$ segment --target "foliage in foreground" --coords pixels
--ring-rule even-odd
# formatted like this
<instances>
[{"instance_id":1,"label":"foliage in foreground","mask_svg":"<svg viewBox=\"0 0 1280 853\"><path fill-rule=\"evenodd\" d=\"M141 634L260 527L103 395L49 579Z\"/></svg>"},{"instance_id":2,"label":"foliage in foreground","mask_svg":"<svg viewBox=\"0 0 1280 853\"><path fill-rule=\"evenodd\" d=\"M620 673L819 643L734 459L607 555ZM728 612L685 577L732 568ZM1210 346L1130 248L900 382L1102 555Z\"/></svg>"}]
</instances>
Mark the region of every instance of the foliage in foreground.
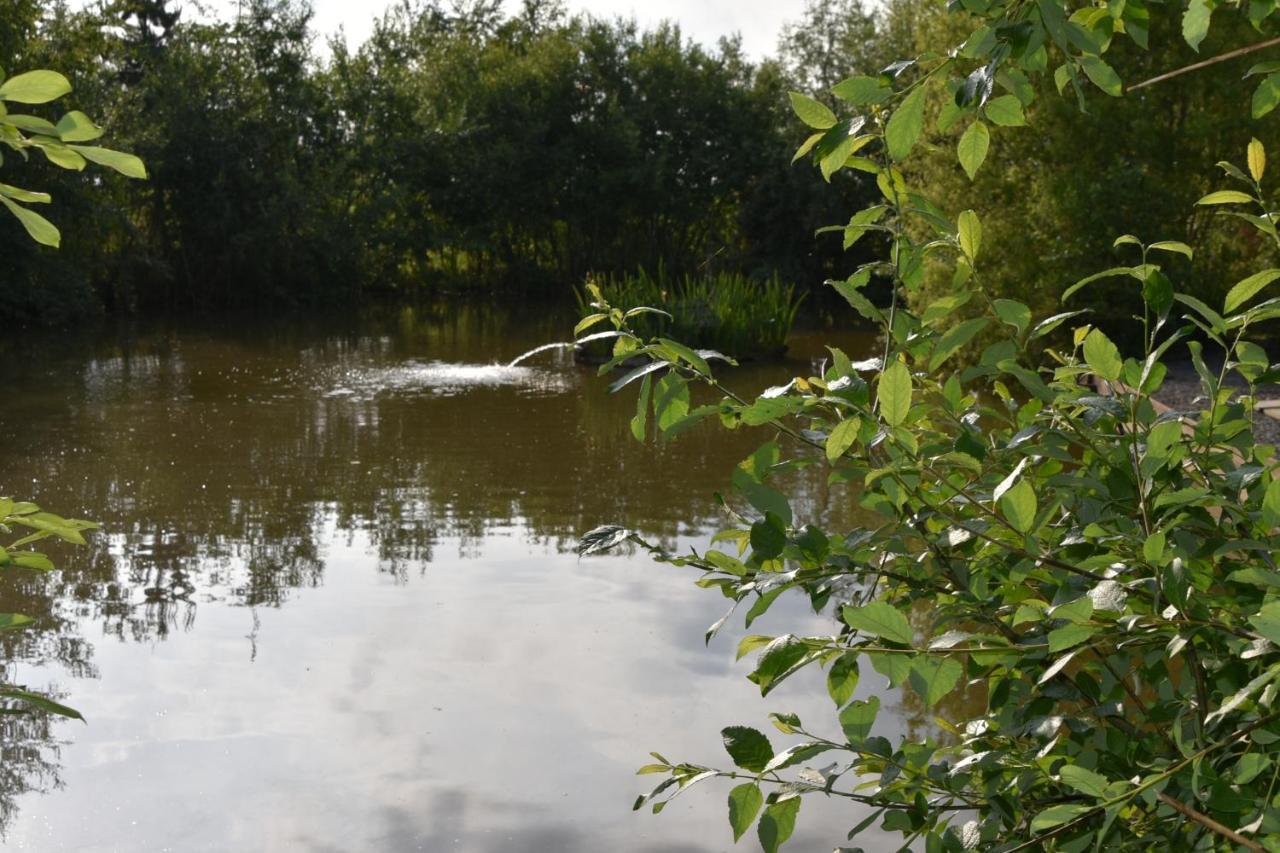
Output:
<instances>
[{"instance_id":1,"label":"foliage in foreground","mask_svg":"<svg viewBox=\"0 0 1280 853\"><path fill-rule=\"evenodd\" d=\"M636 319L633 331L642 336L666 335L692 346L713 348L737 357L778 355L784 351L802 298L797 296L793 285L783 283L777 276L760 282L740 274L722 272L709 275L670 276L660 265L656 276L643 269L634 274L593 279L603 299L614 305L643 305L660 309L662 313L650 312ZM602 321L607 315L593 312L590 292L576 291L579 306L586 318ZM580 326L579 331L589 328L589 324Z\"/></svg>"},{"instance_id":2,"label":"foliage in foreground","mask_svg":"<svg viewBox=\"0 0 1280 853\"><path fill-rule=\"evenodd\" d=\"M982 24L959 50L934 52L837 85L835 94L861 112L843 120L817 101L795 94L796 113L817 132L803 146L829 171L853 166L875 175L884 199L845 226L846 244L875 229L890 239L890 257L832 285L884 331L883 353L859 363L833 348L830 368L748 400L734 394L713 375L706 354L666 339L646 340L630 331L628 312L610 310L619 359L648 359L612 386L641 381L634 433L671 436L700 420L717 417L726 428L767 425L777 434L733 471L734 491L745 505L705 553L667 554L624 527L598 528L584 537L581 554L636 540L660 560L701 570L701 584L748 608L747 625L787 590L797 590L834 619L832 636L746 637L738 654L756 654L751 678L765 696L807 665L824 666L836 720L803 722L785 710L769 715L776 729L799 740L779 750L757 729L732 725L722 732L734 770L659 759L640 771L667 777L637 803L658 809L692 784L718 777L738 780L729 794L729 819L735 839L755 825L762 848L774 852L791 836L805 796L841 797L861 806L850 839L874 825L928 851L1280 849L1280 567L1280 474L1275 448L1254 441L1254 388L1280 376L1248 334L1280 313L1280 299L1258 300L1280 271L1265 269L1232 285L1218 308L1178 290L1169 259L1194 256L1186 244L1125 235L1115 242L1133 261L1078 282L1062 296L1107 277L1126 281L1141 296L1140 351L1127 359L1102 330L1081 324L1037 363L1028 354L1086 311L1070 311L1039 320L1020 301L992 298L984 291L982 222L970 209L951 217L908 183L901 166L923 136L927 85L946 85L948 121L968 124L957 145L960 164L971 177L983 166L990 130L977 118L1019 111L1016 92L1052 69L1058 88L1083 100L1089 87L1120 97L1124 85L1102 56L1114 38L1145 43L1151 10L1136 2L1075 10L1041 0L1033 4L964 4ZM868 667L932 708L965 684L984 698L983 708L942 723L947 735L885 737L879 696L855 691ZM796 517L776 477L791 467L828 463L831 483L845 483L874 520L861 530L827 531ZM1231 185L1200 200L1278 245L1263 144L1252 141L1244 164L1221 163ZM1174 347L1193 362L1203 394L1193 411L1169 410L1157 402ZM951 267L951 290L912 314L902 301L921 286L925 261ZM1193 48L1204 38L1214 6L1192 0L1181 26ZM892 277L893 303L881 309L862 293L873 274ZM957 364L961 347L988 330L998 338L968 367ZM689 409L689 383L704 382L724 395L718 404ZM973 300L983 315L954 325L948 315ZM1278 65L1266 63L1260 95L1268 98ZM1251 4L1262 27L1274 4Z\"/></svg>"},{"instance_id":3,"label":"foliage in foreground","mask_svg":"<svg viewBox=\"0 0 1280 853\"><path fill-rule=\"evenodd\" d=\"M63 169L81 171L90 162L108 167L130 177L143 178L147 175L142 161L133 155L106 148L81 144L99 139L104 133L86 114L75 110L65 113L56 124L34 115L10 112L6 104L45 105L71 92L71 86L63 75L49 70L34 70L5 79L0 71L0 142L26 161L31 151L40 151L49 162ZM0 533L9 534L19 527L30 531L0 550L0 569L53 570L53 564L45 554L22 547L52 536L83 546L83 531L97 529L97 523L65 518L42 510L33 503L0 497ZM0 201L36 242L56 248L62 239L58 228L26 205L50 203L51 196L0 182ZM80 719L80 713L45 696L16 686L0 684L0 699L22 706ZM0 613L0 630L18 629L32 621L28 616L12 613ZM12 712L13 705L3 705L0 713Z\"/></svg>"}]
</instances>

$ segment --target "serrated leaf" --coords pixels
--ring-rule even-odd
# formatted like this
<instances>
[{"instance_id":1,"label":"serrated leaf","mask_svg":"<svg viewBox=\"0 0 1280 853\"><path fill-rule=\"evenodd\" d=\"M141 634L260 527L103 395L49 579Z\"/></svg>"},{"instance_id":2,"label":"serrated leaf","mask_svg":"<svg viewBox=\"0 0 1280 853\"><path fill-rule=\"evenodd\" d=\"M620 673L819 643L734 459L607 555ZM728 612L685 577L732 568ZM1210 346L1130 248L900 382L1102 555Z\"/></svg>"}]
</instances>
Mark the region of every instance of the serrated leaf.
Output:
<instances>
[{"instance_id":1,"label":"serrated leaf","mask_svg":"<svg viewBox=\"0 0 1280 853\"><path fill-rule=\"evenodd\" d=\"M1075 765L1066 765L1058 772L1062 782L1077 791L1097 799L1104 799L1107 795L1107 779L1094 771Z\"/></svg>"},{"instance_id":2,"label":"serrated leaf","mask_svg":"<svg viewBox=\"0 0 1280 853\"><path fill-rule=\"evenodd\" d=\"M852 628L887 640L905 645L912 645L914 633L905 615L891 604L879 600L863 606L845 606L842 611L844 620Z\"/></svg>"},{"instance_id":3,"label":"serrated leaf","mask_svg":"<svg viewBox=\"0 0 1280 853\"><path fill-rule=\"evenodd\" d=\"M774 751L766 735L753 728L742 726L731 726L723 729L721 733L726 750L736 765L741 768L756 773L762 772L764 768L773 757Z\"/></svg>"},{"instance_id":4,"label":"serrated leaf","mask_svg":"<svg viewBox=\"0 0 1280 853\"><path fill-rule=\"evenodd\" d=\"M958 159L968 178L972 181L985 160L990 146L990 132L984 123L980 120L975 120L965 131L957 145L957 153Z\"/></svg>"},{"instance_id":5,"label":"serrated leaf","mask_svg":"<svg viewBox=\"0 0 1280 853\"><path fill-rule=\"evenodd\" d=\"M885 141L889 155L895 161L902 161L908 156L922 134L924 123L925 91L924 87L918 87L902 101L890 118L885 129Z\"/></svg>"},{"instance_id":6,"label":"serrated leaf","mask_svg":"<svg viewBox=\"0 0 1280 853\"><path fill-rule=\"evenodd\" d=\"M1084 53L1080 58L1080 64L1086 75L1097 87L1110 96L1119 97L1123 94L1123 86L1121 80L1114 70L1100 57Z\"/></svg>"},{"instance_id":7,"label":"serrated leaf","mask_svg":"<svg viewBox=\"0 0 1280 853\"><path fill-rule=\"evenodd\" d=\"M807 126L824 131L834 126L838 120L836 116L827 106L816 100L800 93L792 91L788 93L793 111Z\"/></svg>"},{"instance_id":8,"label":"serrated leaf","mask_svg":"<svg viewBox=\"0 0 1280 853\"><path fill-rule=\"evenodd\" d=\"M834 464L856 441L861 424L860 419L855 416L851 416L840 422L832 429L825 443L825 452L829 462Z\"/></svg>"},{"instance_id":9,"label":"serrated leaf","mask_svg":"<svg viewBox=\"0 0 1280 853\"><path fill-rule=\"evenodd\" d=\"M795 825L801 802L800 796L790 796L779 800L768 806L761 818L758 827L758 836L765 853L777 853L782 844L788 840L794 831Z\"/></svg>"},{"instance_id":10,"label":"serrated leaf","mask_svg":"<svg viewBox=\"0 0 1280 853\"><path fill-rule=\"evenodd\" d=\"M851 699L859 680L858 654L853 652L849 652L836 659L830 668L827 675L827 687L829 695L837 707L842 707Z\"/></svg>"},{"instance_id":11,"label":"serrated leaf","mask_svg":"<svg viewBox=\"0 0 1280 853\"><path fill-rule=\"evenodd\" d=\"M897 426L905 420L910 409L912 398L912 384L909 370L903 362L895 361L881 374L877 387L877 400L881 415L888 424Z\"/></svg>"},{"instance_id":12,"label":"serrated leaf","mask_svg":"<svg viewBox=\"0 0 1280 853\"><path fill-rule=\"evenodd\" d=\"M1236 284L1230 289L1225 298L1223 312L1229 313L1249 300L1270 283L1280 277L1280 269L1267 269L1254 274Z\"/></svg>"},{"instance_id":13,"label":"serrated leaf","mask_svg":"<svg viewBox=\"0 0 1280 853\"><path fill-rule=\"evenodd\" d=\"M1048 649L1050 653L1056 653L1073 647L1088 639L1096 633L1097 628L1084 624L1070 624L1053 630L1048 634Z\"/></svg>"},{"instance_id":14,"label":"serrated leaf","mask_svg":"<svg viewBox=\"0 0 1280 853\"><path fill-rule=\"evenodd\" d=\"M1078 817L1094 809L1092 805L1068 804L1060 804L1048 808L1040 812L1032 821L1031 828L1033 832L1040 832L1058 826Z\"/></svg>"},{"instance_id":15,"label":"serrated leaf","mask_svg":"<svg viewBox=\"0 0 1280 853\"><path fill-rule=\"evenodd\" d=\"M957 234L959 245L966 256L972 262L976 260L981 248L982 230L980 221L976 213L971 210L965 210L957 217Z\"/></svg>"},{"instance_id":16,"label":"serrated leaf","mask_svg":"<svg viewBox=\"0 0 1280 853\"><path fill-rule=\"evenodd\" d=\"M866 701L855 701L849 704L840 714L841 728L850 744L861 744L867 737L872 729L880 708L880 701L878 697L873 695Z\"/></svg>"},{"instance_id":17,"label":"serrated leaf","mask_svg":"<svg viewBox=\"0 0 1280 853\"><path fill-rule=\"evenodd\" d=\"M909 682L927 707L932 707L953 690L963 674L963 667L958 661L948 657L921 655L912 662Z\"/></svg>"},{"instance_id":18,"label":"serrated leaf","mask_svg":"<svg viewBox=\"0 0 1280 853\"><path fill-rule=\"evenodd\" d=\"M985 318L976 318L961 323L951 328L940 338L930 359L929 366L930 371L936 371L947 359L970 341L988 325L989 321Z\"/></svg>"},{"instance_id":19,"label":"serrated leaf","mask_svg":"<svg viewBox=\"0 0 1280 853\"><path fill-rule=\"evenodd\" d=\"M1109 381L1117 381L1120 377L1124 366L1118 350L1114 343L1102 332L1096 328L1091 330L1085 339L1083 349L1085 359L1091 370L1099 376Z\"/></svg>"},{"instance_id":20,"label":"serrated leaf","mask_svg":"<svg viewBox=\"0 0 1280 853\"><path fill-rule=\"evenodd\" d=\"M1037 507L1037 499L1033 488L1030 483L1025 480L1021 480L1011 488L999 500L1001 512L1014 529L1024 534L1030 532L1034 524Z\"/></svg>"},{"instance_id":21,"label":"serrated leaf","mask_svg":"<svg viewBox=\"0 0 1280 853\"><path fill-rule=\"evenodd\" d=\"M763 803L763 796L757 784L753 783L744 783L733 788L729 793L728 800L729 821L734 835L735 844L753 823Z\"/></svg>"},{"instance_id":22,"label":"serrated leaf","mask_svg":"<svg viewBox=\"0 0 1280 853\"><path fill-rule=\"evenodd\" d=\"M985 106L984 111L987 117L996 125L1007 127L1014 127L1026 125L1026 121L1021 101L1013 95L1003 95L991 99Z\"/></svg>"}]
</instances>

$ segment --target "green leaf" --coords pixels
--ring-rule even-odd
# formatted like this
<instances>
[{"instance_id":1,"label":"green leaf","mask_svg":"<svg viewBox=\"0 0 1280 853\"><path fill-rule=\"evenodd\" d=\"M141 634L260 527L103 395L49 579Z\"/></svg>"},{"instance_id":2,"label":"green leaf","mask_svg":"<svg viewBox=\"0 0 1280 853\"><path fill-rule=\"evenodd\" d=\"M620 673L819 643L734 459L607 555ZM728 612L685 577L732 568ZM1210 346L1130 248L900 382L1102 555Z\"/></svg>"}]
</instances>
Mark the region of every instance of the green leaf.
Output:
<instances>
[{"instance_id":1,"label":"green leaf","mask_svg":"<svg viewBox=\"0 0 1280 853\"><path fill-rule=\"evenodd\" d=\"M631 432L637 441L644 442L647 434L647 419L651 390L651 375L644 375L637 399L636 413L630 422Z\"/></svg>"},{"instance_id":2,"label":"green leaf","mask_svg":"<svg viewBox=\"0 0 1280 853\"><path fill-rule=\"evenodd\" d=\"M1194 260L1194 252L1187 244L1177 241L1158 241L1150 245L1149 249L1181 254L1185 256L1190 260Z\"/></svg>"},{"instance_id":3,"label":"green leaf","mask_svg":"<svg viewBox=\"0 0 1280 853\"><path fill-rule=\"evenodd\" d=\"M1022 103L1013 95L1004 95L991 99L986 105L984 110L988 118L997 125L1008 127L1022 126L1026 124Z\"/></svg>"},{"instance_id":4,"label":"green leaf","mask_svg":"<svg viewBox=\"0 0 1280 853\"><path fill-rule=\"evenodd\" d=\"M957 218L958 241L962 251L971 262L975 261L981 249L982 230L980 220L973 210L964 210Z\"/></svg>"},{"instance_id":5,"label":"green leaf","mask_svg":"<svg viewBox=\"0 0 1280 853\"><path fill-rule=\"evenodd\" d=\"M879 600L863 606L845 606L842 610L844 621L852 628L887 640L905 645L912 645L914 633L905 615L891 604Z\"/></svg>"},{"instance_id":6,"label":"green leaf","mask_svg":"<svg viewBox=\"0 0 1280 853\"><path fill-rule=\"evenodd\" d=\"M1229 313L1249 300L1270 283L1280 277L1280 269L1267 269L1250 276L1234 285L1226 295L1223 312Z\"/></svg>"},{"instance_id":7,"label":"green leaf","mask_svg":"<svg viewBox=\"0 0 1280 853\"><path fill-rule=\"evenodd\" d=\"M787 540L786 532L784 524L779 516L772 512L766 512L765 518L752 524L750 535L750 541L754 555L762 559L773 559L781 555Z\"/></svg>"},{"instance_id":8,"label":"green leaf","mask_svg":"<svg viewBox=\"0 0 1280 853\"><path fill-rule=\"evenodd\" d=\"M94 146L72 145L69 147L83 156L87 160L112 169L127 177L138 179L144 179L148 176L142 160L134 155Z\"/></svg>"},{"instance_id":9,"label":"green leaf","mask_svg":"<svg viewBox=\"0 0 1280 853\"><path fill-rule=\"evenodd\" d=\"M860 419L855 416L850 416L836 425L831 431L825 443L825 452L829 462L834 464L856 441L861 424Z\"/></svg>"},{"instance_id":10,"label":"green leaf","mask_svg":"<svg viewBox=\"0 0 1280 853\"><path fill-rule=\"evenodd\" d=\"M1201 198L1196 205L1210 205L1244 203L1251 203L1256 200L1245 193L1234 190L1219 190L1211 193Z\"/></svg>"},{"instance_id":11,"label":"green leaf","mask_svg":"<svg viewBox=\"0 0 1280 853\"><path fill-rule=\"evenodd\" d=\"M885 140L889 155L895 161L902 161L909 155L922 134L924 123L925 88L921 86L912 91L892 114L885 128Z\"/></svg>"},{"instance_id":12,"label":"green leaf","mask_svg":"<svg viewBox=\"0 0 1280 853\"><path fill-rule=\"evenodd\" d=\"M1263 145L1257 138L1252 138L1247 148L1247 161L1251 176L1257 182L1261 182L1265 173L1266 161L1266 153Z\"/></svg>"},{"instance_id":13,"label":"green leaf","mask_svg":"<svg viewBox=\"0 0 1280 853\"><path fill-rule=\"evenodd\" d=\"M1020 335L1025 332L1029 324L1032 316L1029 307L1018 301L1007 299L997 299L993 301L993 309L1003 322L1014 327Z\"/></svg>"},{"instance_id":14,"label":"green leaf","mask_svg":"<svg viewBox=\"0 0 1280 853\"><path fill-rule=\"evenodd\" d=\"M896 427L905 420L910 409L912 397L912 384L909 370L903 362L895 360L881 375L877 387L877 400L881 415L888 424Z\"/></svg>"},{"instance_id":15,"label":"green leaf","mask_svg":"<svg viewBox=\"0 0 1280 853\"><path fill-rule=\"evenodd\" d=\"M832 93L837 97L856 106L881 103L889 99L893 93L892 88L879 77L855 76L842 81L831 89Z\"/></svg>"},{"instance_id":16,"label":"green leaf","mask_svg":"<svg viewBox=\"0 0 1280 853\"><path fill-rule=\"evenodd\" d=\"M1261 118L1273 111L1280 102L1280 74L1273 73L1263 79L1256 88L1251 100L1251 116L1256 119Z\"/></svg>"},{"instance_id":17,"label":"green leaf","mask_svg":"<svg viewBox=\"0 0 1280 853\"><path fill-rule=\"evenodd\" d=\"M0 615L0 630L17 628L29 624L33 621L30 617L20 614L4 613Z\"/></svg>"},{"instance_id":18,"label":"green leaf","mask_svg":"<svg viewBox=\"0 0 1280 853\"><path fill-rule=\"evenodd\" d=\"M728 798L729 819L736 843L754 821L763 803L763 796L757 784L748 782L734 787L730 792Z\"/></svg>"},{"instance_id":19,"label":"green leaf","mask_svg":"<svg viewBox=\"0 0 1280 853\"><path fill-rule=\"evenodd\" d=\"M1260 634L1280 646L1280 602L1274 601L1262 607L1259 613L1249 618L1249 621Z\"/></svg>"},{"instance_id":20,"label":"green leaf","mask_svg":"<svg viewBox=\"0 0 1280 853\"><path fill-rule=\"evenodd\" d=\"M1001 512L1013 527L1021 533L1029 533L1033 526L1037 509L1037 500L1033 487L1025 480L1020 480L1017 484L1004 493L999 500Z\"/></svg>"},{"instance_id":21,"label":"green leaf","mask_svg":"<svg viewBox=\"0 0 1280 853\"><path fill-rule=\"evenodd\" d=\"M37 70L11 77L0 85L0 100L20 103L35 104L47 103L70 92L72 88L67 78L56 72L45 70Z\"/></svg>"},{"instance_id":22,"label":"green leaf","mask_svg":"<svg viewBox=\"0 0 1280 853\"><path fill-rule=\"evenodd\" d=\"M794 831L797 816L800 808L801 798L796 794L777 801L767 807L758 825L758 836L765 853L777 853L782 844L788 840Z\"/></svg>"},{"instance_id":23,"label":"green leaf","mask_svg":"<svg viewBox=\"0 0 1280 853\"><path fill-rule=\"evenodd\" d=\"M773 757L774 751L767 737L756 729L742 726L725 727L721 732L725 748L736 765L741 768L756 773L762 772L764 768Z\"/></svg>"},{"instance_id":24,"label":"green leaf","mask_svg":"<svg viewBox=\"0 0 1280 853\"><path fill-rule=\"evenodd\" d=\"M1117 381L1120 377L1124 366L1118 350L1114 343L1102 332L1096 328L1091 330L1085 339L1083 348L1085 359L1091 369L1099 376L1109 381Z\"/></svg>"},{"instance_id":25,"label":"green leaf","mask_svg":"<svg viewBox=\"0 0 1280 853\"><path fill-rule=\"evenodd\" d=\"M1089 812L1095 809L1093 805L1073 804L1060 804L1048 808L1039 813L1030 825L1033 832L1040 832L1058 826Z\"/></svg>"},{"instance_id":26,"label":"green leaf","mask_svg":"<svg viewBox=\"0 0 1280 853\"><path fill-rule=\"evenodd\" d=\"M7 197L0 194L0 202L10 210L36 242L56 248L60 246L60 232L53 224L40 215L12 201Z\"/></svg>"},{"instance_id":27,"label":"green leaf","mask_svg":"<svg viewBox=\"0 0 1280 853\"><path fill-rule=\"evenodd\" d=\"M838 120L834 113L827 107L818 101L800 93L792 91L789 95L791 106L796 115L807 125L815 129L824 130L833 127Z\"/></svg>"},{"instance_id":28,"label":"green leaf","mask_svg":"<svg viewBox=\"0 0 1280 853\"><path fill-rule=\"evenodd\" d=\"M1121 96L1123 92L1122 82L1114 70L1100 57L1084 53L1080 58L1081 65L1086 75L1097 87L1110 96L1117 97Z\"/></svg>"},{"instance_id":29,"label":"green leaf","mask_svg":"<svg viewBox=\"0 0 1280 853\"><path fill-rule=\"evenodd\" d=\"M1270 482L1264 494L1261 517L1264 526L1270 530L1280 526L1280 476Z\"/></svg>"},{"instance_id":30,"label":"green leaf","mask_svg":"<svg viewBox=\"0 0 1280 853\"><path fill-rule=\"evenodd\" d=\"M1073 789L1088 796L1104 800L1107 796L1107 782L1106 778L1091 770L1075 765L1065 765L1059 772L1061 781Z\"/></svg>"},{"instance_id":31,"label":"green leaf","mask_svg":"<svg viewBox=\"0 0 1280 853\"><path fill-rule=\"evenodd\" d=\"M43 695L12 687L0 687L0 697L16 699L33 707L58 715L74 719L84 720L83 716L76 710L61 704Z\"/></svg>"},{"instance_id":32,"label":"green leaf","mask_svg":"<svg viewBox=\"0 0 1280 853\"><path fill-rule=\"evenodd\" d=\"M836 659L829 669L827 676L827 687L829 695L837 707L842 707L851 699L859 680L858 656L856 652L849 652Z\"/></svg>"},{"instance_id":33,"label":"green leaf","mask_svg":"<svg viewBox=\"0 0 1280 853\"><path fill-rule=\"evenodd\" d=\"M1096 633L1096 628L1086 624L1070 624L1053 630L1048 634L1049 653L1056 653L1073 647L1088 639Z\"/></svg>"},{"instance_id":34,"label":"green leaf","mask_svg":"<svg viewBox=\"0 0 1280 853\"><path fill-rule=\"evenodd\" d=\"M926 707L932 707L953 690L963 674L963 667L957 660L947 657L921 655L912 661L909 682L923 701Z\"/></svg>"},{"instance_id":35,"label":"green leaf","mask_svg":"<svg viewBox=\"0 0 1280 853\"><path fill-rule=\"evenodd\" d=\"M792 635L785 635L772 641L761 654L757 662L757 668L747 677L760 687L762 696L767 694L796 668L807 656L809 652L808 646Z\"/></svg>"},{"instance_id":36,"label":"green leaf","mask_svg":"<svg viewBox=\"0 0 1280 853\"><path fill-rule=\"evenodd\" d=\"M990 323L986 318L976 318L961 323L950 329L940 338L930 359L929 367L930 371L936 371L947 359L970 341Z\"/></svg>"},{"instance_id":37,"label":"green leaf","mask_svg":"<svg viewBox=\"0 0 1280 853\"><path fill-rule=\"evenodd\" d=\"M990 145L990 133L985 124L980 120L975 120L966 130L957 144L957 153L959 161L966 174L971 181L975 178L987 155Z\"/></svg>"},{"instance_id":38,"label":"green leaf","mask_svg":"<svg viewBox=\"0 0 1280 853\"><path fill-rule=\"evenodd\" d=\"M66 114L58 121L55 130L60 139L65 142L85 142L95 140L103 135L103 130L98 126L84 113L77 111L71 111Z\"/></svg>"},{"instance_id":39,"label":"green leaf","mask_svg":"<svg viewBox=\"0 0 1280 853\"><path fill-rule=\"evenodd\" d=\"M866 701L855 701L849 704L840 714L840 721L842 729L849 743L856 745L863 743L872 729L880 708L880 701L878 697L873 695Z\"/></svg>"},{"instance_id":40,"label":"green leaf","mask_svg":"<svg viewBox=\"0 0 1280 853\"><path fill-rule=\"evenodd\" d=\"M846 280L829 280L828 283L856 310L866 318L875 322L884 322L884 317L880 310L873 305L868 298L860 292L860 288L866 284L867 277L855 274Z\"/></svg>"},{"instance_id":41,"label":"green leaf","mask_svg":"<svg viewBox=\"0 0 1280 853\"><path fill-rule=\"evenodd\" d=\"M1196 52L1209 31L1212 12L1214 7L1213 0L1190 0L1182 18L1182 35L1184 39Z\"/></svg>"}]
</instances>

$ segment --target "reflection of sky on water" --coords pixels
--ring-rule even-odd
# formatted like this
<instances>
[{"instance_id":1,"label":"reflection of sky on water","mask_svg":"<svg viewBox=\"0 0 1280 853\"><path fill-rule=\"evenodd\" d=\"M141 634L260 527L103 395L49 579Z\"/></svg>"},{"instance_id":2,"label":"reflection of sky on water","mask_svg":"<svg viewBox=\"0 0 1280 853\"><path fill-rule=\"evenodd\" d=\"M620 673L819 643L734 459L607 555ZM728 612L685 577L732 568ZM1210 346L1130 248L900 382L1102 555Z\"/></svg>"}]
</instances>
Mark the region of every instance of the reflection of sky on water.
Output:
<instances>
[{"instance_id":1,"label":"reflection of sky on water","mask_svg":"<svg viewBox=\"0 0 1280 853\"><path fill-rule=\"evenodd\" d=\"M58 554L65 571L49 578L0 577L0 599L41 619L36 630L0 637L16 680L61 691L90 720L8 738L0 805L12 850L289 850L636 851L692 853L730 849L723 783L703 782L655 817L628 808L656 779L631 775L652 748L678 759L725 765L718 729L736 723L769 730L768 711L789 711L838 734L819 673L804 673L763 701L733 659L741 618L706 650L701 637L728 602L693 586L693 575L635 554L577 560L567 549L583 530L622 520L671 545L703 540L732 466L767 435L694 429L674 445L639 446L627 434L634 396L606 397L602 382L560 352L543 353L514 369L489 365L559 337L573 323L554 316L537 323L464 310L400 316L394 334L165 335L108 345L105 353L10 354L13 408L0 427L0 483L32 483L33 497L50 508L99 519L107 529L92 550ZM845 530L857 520L854 502L814 470L792 481L798 514ZM846 805L809 797L791 850L830 849L857 818ZM830 632L831 624L785 598L751 632ZM791 363L746 367L731 377L742 388L779 384L823 353L808 340ZM868 672L861 690L876 690L884 681ZM49 796L22 792L61 783Z\"/></svg>"},{"instance_id":2,"label":"reflection of sky on water","mask_svg":"<svg viewBox=\"0 0 1280 853\"><path fill-rule=\"evenodd\" d=\"M63 755L65 789L55 797L29 798L8 838L17 850L352 850L575 851L579 850L710 851L728 848L724 783L709 782L686 793L660 816L627 811L631 799L655 780L631 775L649 748L683 759L724 764L717 733L722 724L751 724L766 730L768 710L787 710L832 728L831 709L817 678L798 679L762 701L731 653L742 632L736 626L703 649L701 634L721 613L722 601L693 588L685 570L653 565L642 557L575 558L551 549L529 549L518 535L492 538L473 559L401 582L368 570L374 550L363 536L346 543L329 528L326 581L278 609L204 608L198 630L151 645L100 643L95 656L101 679L74 682L75 700L91 722L65 731L76 744ZM793 850L815 849L848 828L850 809L810 797ZM786 602L751 630L827 630L828 622L806 614L799 602Z\"/></svg>"}]
</instances>

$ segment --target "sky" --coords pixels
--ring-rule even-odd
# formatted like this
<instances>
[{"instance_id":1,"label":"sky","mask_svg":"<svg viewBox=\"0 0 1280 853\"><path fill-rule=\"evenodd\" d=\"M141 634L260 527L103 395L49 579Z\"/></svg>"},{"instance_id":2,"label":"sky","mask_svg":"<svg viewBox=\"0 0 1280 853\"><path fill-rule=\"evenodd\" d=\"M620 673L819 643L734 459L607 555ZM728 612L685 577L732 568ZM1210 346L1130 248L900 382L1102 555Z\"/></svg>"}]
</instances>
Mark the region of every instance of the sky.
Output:
<instances>
[{"instance_id":1,"label":"sky","mask_svg":"<svg viewBox=\"0 0 1280 853\"><path fill-rule=\"evenodd\" d=\"M677 21L687 37L712 47L723 34L740 33L746 53L757 59L773 52L782 23L800 18L804 0L640 0L568 0L567 4L571 12L586 11L602 17L634 17L642 26L655 24L665 18ZM315 30L326 35L344 27L349 45L354 47L363 41L371 31L374 18L380 15L393 0L312 0L315 11ZM506 0L507 9L513 11L519 7L518 0ZM225 7L234 8L235 0L220 0Z\"/></svg>"}]
</instances>

